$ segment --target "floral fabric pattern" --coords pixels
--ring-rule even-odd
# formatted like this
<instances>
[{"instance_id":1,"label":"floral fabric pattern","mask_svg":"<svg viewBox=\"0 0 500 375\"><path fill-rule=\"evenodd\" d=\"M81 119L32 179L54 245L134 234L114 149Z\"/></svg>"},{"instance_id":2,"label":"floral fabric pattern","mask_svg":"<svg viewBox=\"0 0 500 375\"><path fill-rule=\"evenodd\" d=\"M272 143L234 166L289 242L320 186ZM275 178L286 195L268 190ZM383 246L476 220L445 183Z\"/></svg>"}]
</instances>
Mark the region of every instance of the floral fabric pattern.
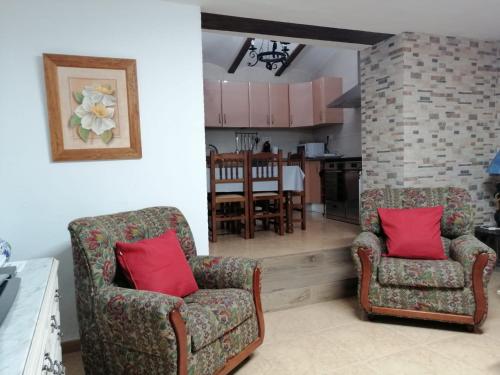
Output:
<instances>
[{"instance_id":1,"label":"floral fabric pattern","mask_svg":"<svg viewBox=\"0 0 500 375\"><path fill-rule=\"evenodd\" d=\"M474 214L470 196L466 190L454 187L444 188L422 188L376 189L364 191L361 196L361 225L363 232L354 240L351 251L358 274L358 280L361 281L362 275L361 263L358 254L359 247L371 249L370 259L372 272L369 290L369 301L374 306L467 315L472 316L477 309L472 288L472 269L478 255L482 253L488 254L488 261L483 273L484 292L487 298L487 286L494 268L496 260L495 252L472 235ZM441 228L443 246L449 259L445 261L429 261L391 258L382 256L385 252L385 241L377 210L379 207L402 208L424 207L442 205L444 209Z\"/></svg>"},{"instance_id":2,"label":"floral fabric pattern","mask_svg":"<svg viewBox=\"0 0 500 375\"><path fill-rule=\"evenodd\" d=\"M223 367L227 360L239 353L251 343L257 339L258 333L258 325L256 316L252 316L234 329L209 345L196 352L192 353L189 362L188 375L195 374L209 375L213 374Z\"/></svg>"},{"instance_id":3,"label":"floral fabric pattern","mask_svg":"<svg viewBox=\"0 0 500 375\"><path fill-rule=\"evenodd\" d=\"M390 189L392 188L366 190L361 195L361 222L362 230L371 232L381 235L382 231L378 214L377 208L409 208L428 207L442 205L444 209L441 225L442 235L449 238L454 238L464 234L472 233L474 222L474 215L471 198L468 192L464 189L453 187L445 188L408 188Z\"/></svg>"},{"instance_id":4,"label":"floral fabric pattern","mask_svg":"<svg viewBox=\"0 0 500 375\"><path fill-rule=\"evenodd\" d=\"M460 263L452 260L421 260L384 257L380 260L378 268L378 280L381 285L386 286L432 287L435 288L448 288L455 289L464 287L464 270Z\"/></svg>"},{"instance_id":5,"label":"floral fabric pattern","mask_svg":"<svg viewBox=\"0 0 500 375\"><path fill-rule=\"evenodd\" d=\"M473 315L475 308L475 303L472 290L468 288L460 289L428 288L398 287L382 286L376 282L372 282L369 294L370 303L375 306L380 306L421 311L438 312L466 315Z\"/></svg>"},{"instance_id":6,"label":"floral fabric pattern","mask_svg":"<svg viewBox=\"0 0 500 375\"><path fill-rule=\"evenodd\" d=\"M240 289L201 289L196 292L184 298L188 311L186 317L188 329L191 333L192 337L192 347L193 351L197 351L219 338L255 314L255 308L253 300L253 295L248 291Z\"/></svg>"},{"instance_id":7,"label":"floral fabric pattern","mask_svg":"<svg viewBox=\"0 0 500 375\"><path fill-rule=\"evenodd\" d=\"M253 273L256 268L261 266L258 261L244 258L226 257L199 256L190 259L189 262L196 280L200 288L210 289L225 288L237 288L249 291L253 290Z\"/></svg>"},{"instance_id":8,"label":"floral fabric pattern","mask_svg":"<svg viewBox=\"0 0 500 375\"><path fill-rule=\"evenodd\" d=\"M72 244L77 306L83 362L86 374L177 374L177 341L168 316L174 307L178 309L187 326L188 364L190 375L212 374L222 367L228 359L258 338L258 328L252 292L254 269L260 265L256 261L232 258L197 257L192 234L186 219L178 209L171 207L155 207L142 210L74 220L69 225ZM169 229L174 229L188 261L192 266L198 283L203 289L184 299L158 293L129 289L117 267L114 251L116 241L130 242L159 236ZM190 349L203 347L195 353ZM214 324L209 330L207 324Z\"/></svg>"},{"instance_id":9,"label":"floral fabric pattern","mask_svg":"<svg viewBox=\"0 0 500 375\"><path fill-rule=\"evenodd\" d=\"M472 235L463 235L451 241L450 252L451 256L458 261L464 266L466 285L470 287L472 284L472 271L474 263L478 255L484 253L488 255L488 261L483 273L483 282L486 288L488 284L495 266L497 257L495 251L484 244Z\"/></svg>"},{"instance_id":10,"label":"floral fabric pattern","mask_svg":"<svg viewBox=\"0 0 500 375\"><path fill-rule=\"evenodd\" d=\"M356 269L357 269L358 273L361 273L361 263L359 259L358 252L359 248L371 249L370 260L374 269L371 271L376 272L376 268L378 265L382 254L386 253L386 249L385 242L379 237L374 233L365 231L361 233L355 238L351 247L351 253L353 257Z\"/></svg>"}]
</instances>

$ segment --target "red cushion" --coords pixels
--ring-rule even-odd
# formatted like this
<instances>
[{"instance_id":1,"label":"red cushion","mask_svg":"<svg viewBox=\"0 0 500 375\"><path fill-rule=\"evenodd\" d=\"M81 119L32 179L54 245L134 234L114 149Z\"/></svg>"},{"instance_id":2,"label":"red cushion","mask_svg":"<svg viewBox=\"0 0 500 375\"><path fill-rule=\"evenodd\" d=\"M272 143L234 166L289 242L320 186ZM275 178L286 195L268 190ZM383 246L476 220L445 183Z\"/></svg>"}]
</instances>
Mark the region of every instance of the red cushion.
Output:
<instances>
[{"instance_id":1,"label":"red cushion","mask_svg":"<svg viewBox=\"0 0 500 375\"><path fill-rule=\"evenodd\" d=\"M181 297L194 293L198 288L191 269L182 250L174 230L168 230L162 235L156 238L146 239L132 243L117 242L115 251L117 259L127 278L136 289L158 292L174 296Z\"/></svg>"},{"instance_id":2,"label":"red cushion","mask_svg":"<svg viewBox=\"0 0 500 375\"><path fill-rule=\"evenodd\" d=\"M443 212L443 206L407 209L383 208L378 208L378 212L380 216L383 230L387 238L388 256L406 258L439 260L448 259L445 255L441 237L440 225Z\"/></svg>"}]
</instances>

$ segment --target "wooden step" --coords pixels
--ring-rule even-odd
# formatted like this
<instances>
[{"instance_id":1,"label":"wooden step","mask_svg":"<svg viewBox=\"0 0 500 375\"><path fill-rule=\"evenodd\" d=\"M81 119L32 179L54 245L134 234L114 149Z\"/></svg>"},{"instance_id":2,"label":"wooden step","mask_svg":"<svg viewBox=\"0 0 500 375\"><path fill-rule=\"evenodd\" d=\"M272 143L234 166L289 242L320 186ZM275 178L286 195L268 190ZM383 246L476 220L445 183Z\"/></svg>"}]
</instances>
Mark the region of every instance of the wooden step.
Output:
<instances>
[{"instance_id":1,"label":"wooden step","mask_svg":"<svg viewBox=\"0 0 500 375\"><path fill-rule=\"evenodd\" d=\"M269 311L284 309L302 305L315 303L337 298L354 295L356 291L357 279L349 248L343 247L335 249L323 250L313 252L261 258L263 267L262 280L262 298L264 310Z\"/></svg>"}]
</instances>

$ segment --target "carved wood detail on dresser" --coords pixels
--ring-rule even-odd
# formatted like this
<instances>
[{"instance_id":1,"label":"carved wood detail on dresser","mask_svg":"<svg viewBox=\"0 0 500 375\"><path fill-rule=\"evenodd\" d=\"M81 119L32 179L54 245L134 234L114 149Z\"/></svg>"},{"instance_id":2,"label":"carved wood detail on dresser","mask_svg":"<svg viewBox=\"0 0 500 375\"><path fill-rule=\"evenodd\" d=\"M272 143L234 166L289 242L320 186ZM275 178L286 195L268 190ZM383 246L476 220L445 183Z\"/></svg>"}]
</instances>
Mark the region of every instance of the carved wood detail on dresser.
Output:
<instances>
[{"instance_id":1,"label":"carved wood detail on dresser","mask_svg":"<svg viewBox=\"0 0 500 375\"><path fill-rule=\"evenodd\" d=\"M47 375L60 375L65 374L65 369L62 363L61 338L62 334L60 326L59 298L57 270L59 262L52 258L43 258L19 262L12 262L17 268L17 275L21 280L19 292L5 320L0 326L0 352L2 356L0 363L0 374Z\"/></svg>"}]
</instances>

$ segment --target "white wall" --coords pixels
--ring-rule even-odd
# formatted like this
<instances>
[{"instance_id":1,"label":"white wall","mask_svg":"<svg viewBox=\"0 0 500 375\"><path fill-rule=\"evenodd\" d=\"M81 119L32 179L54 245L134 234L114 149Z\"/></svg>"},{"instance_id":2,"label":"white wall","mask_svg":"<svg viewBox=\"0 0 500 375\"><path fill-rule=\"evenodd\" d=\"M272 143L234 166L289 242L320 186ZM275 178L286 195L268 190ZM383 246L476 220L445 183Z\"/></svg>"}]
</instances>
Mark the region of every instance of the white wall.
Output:
<instances>
[{"instance_id":1,"label":"white wall","mask_svg":"<svg viewBox=\"0 0 500 375\"><path fill-rule=\"evenodd\" d=\"M200 12L198 7L151 0L146 3L136 0L44 0L1 0L0 7L0 79L2 87L0 98L0 236L13 244L13 260L54 256L61 261L59 278L63 296L61 303L64 340L72 340L78 335L75 307L71 250L67 225L74 218L161 205L178 206L187 216L194 234L199 253L208 254L203 116ZM51 163L42 59L43 52L97 56L135 58L137 63L143 158L139 160Z\"/></svg>"},{"instance_id":2,"label":"white wall","mask_svg":"<svg viewBox=\"0 0 500 375\"><path fill-rule=\"evenodd\" d=\"M358 83L358 79L357 50L345 49L337 49L331 60L327 61L314 75L314 79L324 76L339 76L343 78L343 88L344 92L350 89Z\"/></svg>"}]
</instances>

